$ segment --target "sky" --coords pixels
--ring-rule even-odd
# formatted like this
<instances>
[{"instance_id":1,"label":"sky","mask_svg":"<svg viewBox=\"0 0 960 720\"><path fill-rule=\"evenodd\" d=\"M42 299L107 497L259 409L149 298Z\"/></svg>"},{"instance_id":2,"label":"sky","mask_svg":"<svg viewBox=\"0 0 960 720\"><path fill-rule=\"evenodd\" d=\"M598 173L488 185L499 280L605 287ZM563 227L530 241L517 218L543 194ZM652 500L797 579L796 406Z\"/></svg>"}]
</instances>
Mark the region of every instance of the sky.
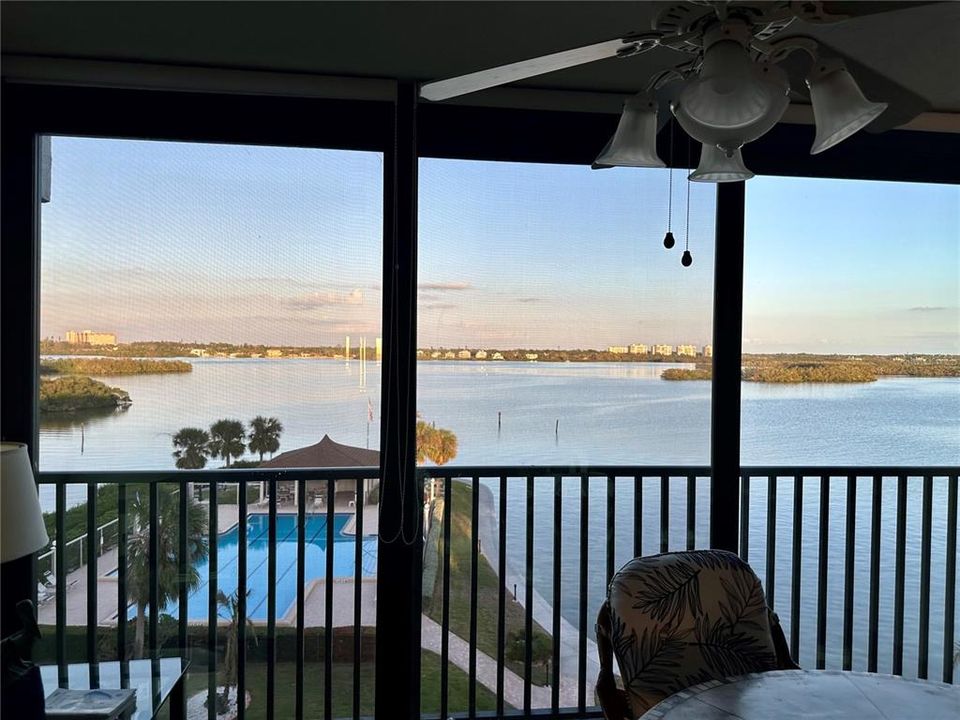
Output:
<instances>
[{"instance_id":1,"label":"sky","mask_svg":"<svg viewBox=\"0 0 960 720\"><path fill-rule=\"evenodd\" d=\"M381 335L382 156L365 152L57 137L53 141L52 200L41 208L41 335L62 338L71 329L116 332L120 342L143 340L305 345L333 345ZM632 343L707 344L711 336L715 185L686 182L682 171L673 172L671 223L678 245L668 252L661 243L668 224L669 171L652 169L593 170L580 166L423 159L420 164L418 346L426 347L515 348L601 348ZM744 347L745 352L960 353L960 186L759 177L747 182ZM679 264L685 239L688 188L691 268Z\"/></svg>"}]
</instances>

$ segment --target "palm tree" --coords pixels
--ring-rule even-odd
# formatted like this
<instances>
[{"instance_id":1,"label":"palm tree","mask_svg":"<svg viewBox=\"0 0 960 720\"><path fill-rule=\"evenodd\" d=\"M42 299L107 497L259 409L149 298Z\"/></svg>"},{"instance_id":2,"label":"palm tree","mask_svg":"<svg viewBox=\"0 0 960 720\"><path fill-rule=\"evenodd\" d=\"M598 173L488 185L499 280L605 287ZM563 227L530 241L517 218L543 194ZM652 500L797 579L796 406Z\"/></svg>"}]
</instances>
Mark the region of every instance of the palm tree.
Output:
<instances>
[{"instance_id":1,"label":"palm tree","mask_svg":"<svg viewBox=\"0 0 960 720\"><path fill-rule=\"evenodd\" d=\"M438 465L442 465L450 461L456 456L458 448L458 441L456 436L452 431L442 428L437 428L418 417L415 433L416 445L416 464L421 464L427 459Z\"/></svg>"},{"instance_id":2,"label":"palm tree","mask_svg":"<svg viewBox=\"0 0 960 720\"><path fill-rule=\"evenodd\" d=\"M220 608L219 615L230 622L226 630L226 643L223 668L225 676L223 694L220 701L225 708L229 701L229 689L237 686L239 652L238 651L240 618L239 611L239 590L227 596L222 590L218 590L217 601ZM246 629L248 637L252 638L255 644L258 642L254 625L248 616L246 620ZM247 589L247 597L249 598L251 591ZM236 702L240 703L242 699L238 697Z\"/></svg>"},{"instance_id":3,"label":"palm tree","mask_svg":"<svg viewBox=\"0 0 960 720\"><path fill-rule=\"evenodd\" d=\"M132 527L127 546L127 568L128 597L136 606L135 655L142 658L144 651L145 612L149 602L151 575L156 572L158 589L158 611L178 596L179 582L184 581L189 591L199 585L200 577L194 564L203 560L208 556L207 519L205 509L188 497L186 518L187 532L187 570L184 578L179 576L179 503L175 490L161 486L158 496L159 500L156 517L157 524L158 558L151 558L149 537L150 523L150 502L144 487L135 493L131 507Z\"/></svg>"},{"instance_id":4,"label":"palm tree","mask_svg":"<svg viewBox=\"0 0 960 720\"><path fill-rule=\"evenodd\" d=\"M458 443L457 436L451 431L447 429L436 429L435 427L433 440L430 446L432 453L430 458L437 466L442 465L450 461L456 457L458 449Z\"/></svg>"},{"instance_id":5,"label":"palm tree","mask_svg":"<svg viewBox=\"0 0 960 720\"><path fill-rule=\"evenodd\" d=\"M428 449L432 441L433 435L433 429L430 424L420 418L419 413L416 425L415 433L416 445L416 463L420 466L428 457Z\"/></svg>"},{"instance_id":6,"label":"palm tree","mask_svg":"<svg viewBox=\"0 0 960 720\"><path fill-rule=\"evenodd\" d=\"M173 455L176 459L175 465L179 469L201 469L206 466L209 453L210 436L208 432L199 428L187 427L179 430L173 437L172 441L175 448Z\"/></svg>"},{"instance_id":7,"label":"palm tree","mask_svg":"<svg viewBox=\"0 0 960 720\"><path fill-rule=\"evenodd\" d=\"M243 423L239 420L221 419L212 424L210 428L210 441L208 446L211 456L224 458L226 462L226 467L230 466L231 457L241 457L244 453L246 448L245 444L246 436Z\"/></svg>"},{"instance_id":8,"label":"palm tree","mask_svg":"<svg viewBox=\"0 0 960 720\"><path fill-rule=\"evenodd\" d=\"M259 415L250 422L249 450L254 453L258 453L260 462L262 462L265 453L270 453L271 457L280 447L279 437L284 429L282 423L275 417L268 418Z\"/></svg>"}]
</instances>

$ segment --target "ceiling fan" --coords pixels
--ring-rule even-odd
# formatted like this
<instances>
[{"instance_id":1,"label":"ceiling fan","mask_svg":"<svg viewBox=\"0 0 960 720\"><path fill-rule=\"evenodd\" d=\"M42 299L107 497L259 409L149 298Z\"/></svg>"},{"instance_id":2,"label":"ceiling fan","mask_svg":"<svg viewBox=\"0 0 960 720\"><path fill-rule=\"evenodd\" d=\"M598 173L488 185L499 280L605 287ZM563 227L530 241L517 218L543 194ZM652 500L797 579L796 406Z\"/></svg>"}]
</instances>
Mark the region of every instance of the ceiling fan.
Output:
<instances>
[{"instance_id":1,"label":"ceiling fan","mask_svg":"<svg viewBox=\"0 0 960 720\"><path fill-rule=\"evenodd\" d=\"M811 23L831 23L927 3L786 1L758 2L713 2L690 0L666 6L652 18L652 32L640 33L422 85L419 95L426 100L439 101L551 72L609 58L625 58L665 47L680 54L677 62L654 73L639 92L626 101L616 132L592 165L595 169L613 167L666 167L656 153L656 134L669 118L657 114L663 101L685 132L703 145L699 167L688 176L691 181L722 182L745 180L754 176L742 162L741 147L767 133L782 117L793 95L809 93L817 131L810 154L823 152L876 120L888 107L888 103L868 101L851 74L843 57L811 37L781 35L796 20ZM781 64L797 50L811 59L802 80L791 75Z\"/></svg>"}]
</instances>

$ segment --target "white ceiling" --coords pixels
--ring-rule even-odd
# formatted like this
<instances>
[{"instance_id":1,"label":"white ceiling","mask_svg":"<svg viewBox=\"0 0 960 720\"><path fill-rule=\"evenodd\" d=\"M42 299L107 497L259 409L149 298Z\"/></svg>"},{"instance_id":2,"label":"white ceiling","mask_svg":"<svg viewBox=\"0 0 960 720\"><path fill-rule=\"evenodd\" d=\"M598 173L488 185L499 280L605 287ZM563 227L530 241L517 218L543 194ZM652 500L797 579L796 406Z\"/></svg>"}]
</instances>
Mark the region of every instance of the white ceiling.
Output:
<instances>
[{"instance_id":1,"label":"white ceiling","mask_svg":"<svg viewBox=\"0 0 960 720\"><path fill-rule=\"evenodd\" d=\"M432 80L648 30L652 16L663 3L613 2L354 2L350 3L142 2L7 2L0 4L2 51L12 54L367 77ZM812 35L922 97L933 111L960 112L960 2L928 3L831 25L791 25L788 34ZM638 90L653 70L678 62L683 56L664 48L632 58L606 60L524 81L525 87L627 93Z\"/></svg>"}]
</instances>

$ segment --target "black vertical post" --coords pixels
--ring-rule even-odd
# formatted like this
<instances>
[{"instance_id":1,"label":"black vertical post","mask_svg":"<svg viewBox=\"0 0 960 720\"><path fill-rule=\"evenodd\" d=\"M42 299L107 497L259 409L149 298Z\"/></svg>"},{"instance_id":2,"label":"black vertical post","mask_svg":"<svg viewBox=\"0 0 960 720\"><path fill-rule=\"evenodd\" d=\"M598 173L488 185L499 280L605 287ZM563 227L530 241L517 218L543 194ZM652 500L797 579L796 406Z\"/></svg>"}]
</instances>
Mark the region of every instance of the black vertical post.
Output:
<instances>
[{"instance_id":1,"label":"black vertical post","mask_svg":"<svg viewBox=\"0 0 960 720\"><path fill-rule=\"evenodd\" d=\"M416 353L417 207L416 84L405 82L399 84L395 118L393 151L385 153L384 218L382 410L380 469L382 487L378 547L378 591L391 602L377 602L377 658L403 658L392 671L376 673L376 717L382 720L419 717L420 705L421 586L422 542L420 522L422 504L415 474Z\"/></svg>"},{"instance_id":2,"label":"black vertical post","mask_svg":"<svg viewBox=\"0 0 960 720\"><path fill-rule=\"evenodd\" d=\"M745 186L743 182L718 184L715 236L715 266L713 322L713 373L711 421L710 546L716 548L737 552L740 458L741 340L742 332Z\"/></svg>"},{"instance_id":3,"label":"black vertical post","mask_svg":"<svg viewBox=\"0 0 960 720\"><path fill-rule=\"evenodd\" d=\"M37 452L38 425L36 421L38 408L39 298L38 145L35 135L16 117L16 113L5 114L2 135L2 213L0 217L2 258L0 262L0 290L4 312L0 333L2 356L0 367L4 399L0 409L0 426L3 440L26 443L35 468L38 463ZM13 629L20 627L17 619ZM30 589L35 593L35 581ZM17 618L13 609L11 618Z\"/></svg>"},{"instance_id":4,"label":"black vertical post","mask_svg":"<svg viewBox=\"0 0 960 720\"><path fill-rule=\"evenodd\" d=\"M15 102L3 103L9 110L5 113L2 131L2 212L0 216L2 256L0 260L0 292L2 296L3 320L0 324L0 383L3 389L3 401L0 407L0 436L3 440L26 443L35 469L38 463L37 440L39 323L38 162L38 145L34 134L17 118ZM3 592L0 596L0 636L5 637L20 629L21 625L16 608L17 601L28 599L36 602L37 579L35 554L4 563L0 572ZM60 549L65 545L63 536L56 537Z\"/></svg>"}]
</instances>

